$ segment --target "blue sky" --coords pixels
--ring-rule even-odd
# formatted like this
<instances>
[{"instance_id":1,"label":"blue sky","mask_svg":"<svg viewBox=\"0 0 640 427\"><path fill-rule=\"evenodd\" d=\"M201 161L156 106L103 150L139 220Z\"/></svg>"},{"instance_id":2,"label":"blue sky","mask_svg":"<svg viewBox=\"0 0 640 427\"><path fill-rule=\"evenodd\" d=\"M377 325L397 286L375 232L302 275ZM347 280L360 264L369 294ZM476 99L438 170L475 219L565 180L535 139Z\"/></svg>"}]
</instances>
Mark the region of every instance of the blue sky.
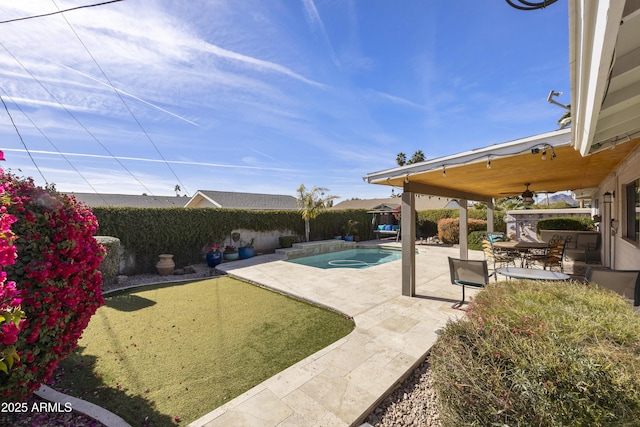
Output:
<instances>
[{"instance_id":1,"label":"blue sky","mask_svg":"<svg viewBox=\"0 0 640 427\"><path fill-rule=\"evenodd\" d=\"M294 195L299 185L328 187L339 199L389 197L391 188L363 183L364 174L394 167L398 151L410 155L419 149L432 158L554 130L563 110L545 101L550 90L563 91L559 101L569 103L568 10L562 1L539 11L518 11L502 0L408 1L356 0L174 0L128 0L118 3L0 25L0 92L26 145L44 177L61 191L173 195L176 183L191 196L198 190L240 191ZM0 108L0 147L6 159L0 166L45 184L29 157L6 112ZM26 1L0 0L0 21L94 3L90 1Z\"/></svg>"}]
</instances>

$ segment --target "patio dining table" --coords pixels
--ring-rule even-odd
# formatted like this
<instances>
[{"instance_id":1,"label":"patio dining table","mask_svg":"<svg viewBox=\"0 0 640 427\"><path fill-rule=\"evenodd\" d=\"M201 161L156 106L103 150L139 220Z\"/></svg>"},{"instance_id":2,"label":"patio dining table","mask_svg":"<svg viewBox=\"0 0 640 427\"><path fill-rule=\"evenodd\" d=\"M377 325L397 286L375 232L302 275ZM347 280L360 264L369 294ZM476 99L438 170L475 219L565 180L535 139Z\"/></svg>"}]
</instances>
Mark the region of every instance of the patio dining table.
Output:
<instances>
[{"instance_id":1,"label":"patio dining table","mask_svg":"<svg viewBox=\"0 0 640 427\"><path fill-rule=\"evenodd\" d=\"M524 267L527 260L528 254L533 250L541 250L549 248L549 244L544 242L530 241L499 241L493 243L493 247L505 250L518 251L520 255L521 267Z\"/></svg>"},{"instance_id":2,"label":"patio dining table","mask_svg":"<svg viewBox=\"0 0 640 427\"><path fill-rule=\"evenodd\" d=\"M520 268L508 267L495 270L499 274L511 278L536 280L557 281L562 281L570 279L570 275L559 272L529 268Z\"/></svg>"}]
</instances>

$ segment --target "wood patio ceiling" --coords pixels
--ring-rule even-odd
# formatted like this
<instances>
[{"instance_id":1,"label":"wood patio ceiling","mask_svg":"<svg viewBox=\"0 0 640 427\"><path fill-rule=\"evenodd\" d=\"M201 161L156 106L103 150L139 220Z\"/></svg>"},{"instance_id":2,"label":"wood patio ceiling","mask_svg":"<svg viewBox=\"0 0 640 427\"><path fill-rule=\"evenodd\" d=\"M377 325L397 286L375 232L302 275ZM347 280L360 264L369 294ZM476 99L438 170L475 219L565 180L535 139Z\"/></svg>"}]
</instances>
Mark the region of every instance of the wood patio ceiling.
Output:
<instances>
[{"instance_id":1,"label":"wood patio ceiling","mask_svg":"<svg viewBox=\"0 0 640 427\"><path fill-rule=\"evenodd\" d=\"M597 187L633 150L640 146L640 138L617 146L611 150L606 150L584 157L571 146L555 147L556 157L552 159L552 152L548 148L546 161L541 159L541 152L534 154L530 152L511 156L491 158L491 168L487 168L487 158L463 165L445 165L446 177L442 168L411 174L408 178L408 189L414 192L441 196L462 197L472 200L479 200L468 196L478 195L484 198L495 198L519 195L526 189L525 183L530 183L529 189L535 193L585 189ZM385 181L378 181L377 184L401 187L405 185L406 177L395 177Z\"/></svg>"}]
</instances>

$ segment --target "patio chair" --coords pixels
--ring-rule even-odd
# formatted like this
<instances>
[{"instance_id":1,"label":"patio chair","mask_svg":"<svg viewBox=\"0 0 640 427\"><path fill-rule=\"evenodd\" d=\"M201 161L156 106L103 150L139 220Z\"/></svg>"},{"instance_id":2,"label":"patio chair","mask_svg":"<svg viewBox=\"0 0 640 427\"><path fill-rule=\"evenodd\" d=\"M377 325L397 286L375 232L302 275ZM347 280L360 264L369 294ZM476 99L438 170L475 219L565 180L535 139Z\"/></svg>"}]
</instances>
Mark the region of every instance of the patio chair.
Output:
<instances>
[{"instance_id":1,"label":"patio chair","mask_svg":"<svg viewBox=\"0 0 640 427\"><path fill-rule=\"evenodd\" d=\"M550 271L556 266L560 267L560 272L564 272L563 267L564 254L566 245L566 243L564 239L561 238L557 240L550 240L548 249L545 257L544 258L544 268L545 270L548 266Z\"/></svg>"},{"instance_id":2,"label":"patio chair","mask_svg":"<svg viewBox=\"0 0 640 427\"><path fill-rule=\"evenodd\" d=\"M483 240L482 244L485 257L485 261L492 263L494 272L495 272L496 268L501 268L508 267L511 263L514 267L516 266L515 259L519 257L517 254L506 251L497 250L492 244L489 240ZM494 274L495 279L497 282L497 275Z\"/></svg>"},{"instance_id":3,"label":"patio chair","mask_svg":"<svg viewBox=\"0 0 640 427\"><path fill-rule=\"evenodd\" d=\"M462 286L462 300L452 305L452 308L460 308L465 302L465 286L469 286L477 288L481 288L485 286L489 283L489 278L487 262L486 260L465 260L448 257L450 270L451 283Z\"/></svg>"},{"instance_id":4,"label":"patio chair","mask_svg":"<svg viewBox=\"0 0 640 427\"><path fill-rule=\"evenodd\" d=\"M634 306L640 306L640 270L613 270L588 267L585 276L586 283L594 283L602 287L613 291L632 301Z\"/></svg>"},{"instance_id":5,"label":"patio chair","mask_svg":"<svg viewBox=\"0 0 640 427\"><path fill-rule=\"evenodd\" d=\"M576 242L576 251L583 252L584 256L585 263L589 264L591 262L590 256L590 252L596 252L599 248L600 234L578 234Z\"/></svg>"}]
</instances>

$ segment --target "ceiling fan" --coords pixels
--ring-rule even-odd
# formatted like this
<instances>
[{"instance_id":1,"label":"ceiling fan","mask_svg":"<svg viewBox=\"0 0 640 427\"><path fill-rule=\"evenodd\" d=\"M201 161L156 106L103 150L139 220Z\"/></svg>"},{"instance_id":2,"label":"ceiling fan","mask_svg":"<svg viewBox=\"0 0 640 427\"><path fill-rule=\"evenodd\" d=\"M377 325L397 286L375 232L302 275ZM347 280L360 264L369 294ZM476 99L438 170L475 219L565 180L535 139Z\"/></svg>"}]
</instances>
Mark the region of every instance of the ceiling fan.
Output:
<instances>
[{"instance_id":1,"label":"ceiling fan","mask_svg":"<svg viewBox=\"0 0 640 427\"><path fill-rule=\"evenodd\" d=\"M534 201L534 193L529 189L530 183L524 183L525 187L526 187L525 191L521 194L516 193L512 192L506 192L500 193L509 196L517 196L521 197L523 201L526 205L531 205Z\"/></svg>"},{"instance_id":2,"label":"ceiling fan","mask_svg":"<svg viewBox=\"0 0 640 427\"><path fill-rule=\"evenodd\" d=\"M533 204L534 200L534 194L533 192L529 190L529 185L532 185L529 183L525 183L526 189L521 195L523 202L525 205L529 205Z\"/></svg>"}]
</instances>

